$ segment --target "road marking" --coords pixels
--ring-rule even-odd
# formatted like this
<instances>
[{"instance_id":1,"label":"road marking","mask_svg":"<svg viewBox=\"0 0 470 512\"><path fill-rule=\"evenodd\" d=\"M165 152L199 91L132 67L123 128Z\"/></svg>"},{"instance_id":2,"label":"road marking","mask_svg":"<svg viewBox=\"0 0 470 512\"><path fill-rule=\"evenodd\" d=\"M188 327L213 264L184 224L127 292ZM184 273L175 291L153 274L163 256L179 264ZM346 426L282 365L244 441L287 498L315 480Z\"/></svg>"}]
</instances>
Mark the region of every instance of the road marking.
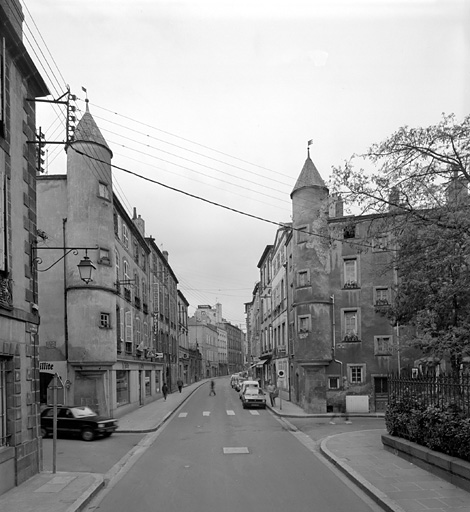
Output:
<instances>
[{"instance_id":1,"label":"road marking","mask_svg":"<svg viewBox=\"0 0 470 512\"><path fill-rule=\"evenodd\" d=\"M185 418L186 417L188 413L184 412L183 412L179 414L178 417L183 418Z\"/></svg>"},{"instance_id":2,"label":"road marking","mask_svg":"<svg viewBox=\"0 0 470 512\"><path fill-rule=\"evenodd\" d=\"M249 453L249 451L247 447L224 447L223 449L223 453L226 454L245 454Z\"/></svg>"},{"instance_id":3,"label":"road marking","mask_svg":"<svg viewBox=\"0 0 470 512\"><path fill-rule=\"evenodd\" d=\"M259 411L253 410L248 411L251 413L249 414L255 415L259 415Z\"/></svg>"},{"instance_id":4,"label":"road marking","mask_svg":"<svg viewBox=\"0 0 470 512\"><path fill-rule=\"evenodd\" d=\"M226 411L228 416L229 414L230 416L235 415L235 412L232 410L228 410Z\"/></svg>"},{"instance_id":5,"label":"road marking","mask_svg":"<svg viewBox=\"0 0 470 512\"><path fill-rule=\"evenodd\" d=\"M210 411L203 411L203 416L210 416Z\"/></svg>"}]
</instances>

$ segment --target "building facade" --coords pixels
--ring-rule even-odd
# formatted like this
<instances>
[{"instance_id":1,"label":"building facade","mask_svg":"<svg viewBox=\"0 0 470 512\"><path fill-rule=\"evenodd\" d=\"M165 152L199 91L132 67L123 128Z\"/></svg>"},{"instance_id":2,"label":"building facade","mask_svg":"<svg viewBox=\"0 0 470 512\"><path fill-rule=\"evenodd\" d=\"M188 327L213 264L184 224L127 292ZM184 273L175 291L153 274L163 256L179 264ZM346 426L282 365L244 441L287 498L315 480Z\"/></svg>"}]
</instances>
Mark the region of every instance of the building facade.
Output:
<instances>
[{"instance_id":1,"label":"building facade","mask_svg":"<svg viewBox=\"0 0 470 512\"><path fill-rule=\"evenodd\" d=\"M38 222L45 237L36 247L57 245L57 250L48 250L43 265L51 268L39 276L39 308L42 320L39 333L41 370L41 403L47 401L47 388L54 374L58 375L64 384L64 402L68 404L85 404L102 413L118 417L161 396L161 386L164 381L175 387L178 371L178 317L177 280L168 262L168 254L159 250L152 237L146 237L144 220L134 210L132 218L112 191L111 151L88 109L76 127L74 140L67 149L67 174L38 177ZM81 279L76 265L84 253L94 264L92 281L84 283Z\"/></svg>"},{"instance_id":2,"label":"building facade","mask_svg":"<svg viewBox=\"0 0 470 512\"><path fill-rule=\"evenodd\" d=\"M38 158L36 140L36 113L34 99L48 95L49 91L22 42L22 27L23 15L20 2L13 0L0 0L0 7L0 494L22 483L41 470L41 447L39 413L39 375L38 328L39 323L36 275L32 252L37 230L36 193L36 173Z\"/></svg>"},{"instance_id":3,"label":"building facade","mask_svg":"<svg viewBox=\"0 0 470 512\"><path fill-rule=\"evenodd\" d=\"M396 276L390 264L390 243L385 239L375 244L365 242L374 216L345 216L340 198L331 196L309 155L291 194L293 212L291 224L281 225L276 234L274 244L266 246L258 264L260 272L259 286L255 287L251 304L259 303L260 342L259 361L254 367L265 379L277 382L282 396L300 405L308 412L344 411L347 403L350 411L353 403L368 410L383 411L387 401L387 374L411 364L416 356L416 352L400 350L398 333L380 309L390 303ZM248 329L256 329L256 313L250 305ZM249 331L248 335L255 340L255 333Z\"/></svg>"}]
</instances>

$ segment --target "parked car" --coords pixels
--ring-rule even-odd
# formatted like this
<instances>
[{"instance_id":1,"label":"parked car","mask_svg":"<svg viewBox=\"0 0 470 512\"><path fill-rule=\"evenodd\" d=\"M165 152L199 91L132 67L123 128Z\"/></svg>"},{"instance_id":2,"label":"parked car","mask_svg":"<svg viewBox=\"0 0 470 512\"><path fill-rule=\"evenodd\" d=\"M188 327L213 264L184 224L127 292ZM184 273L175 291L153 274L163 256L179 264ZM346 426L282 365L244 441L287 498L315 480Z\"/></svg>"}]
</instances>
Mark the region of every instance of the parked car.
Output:
<instances>
[{"instance_id":1,"label":"parked car","mask_svg":"<svg viewBox=\"0 0 470 512\"><path fill-rule=\"evenodd\" d=\"M240 397L244 409L251 407L259 407L265 409L266 407L266 396L262 389L258 387L247 386L241 394Z\"/></svg>"},{"instance_id":2,"label":"parked car","mask_svg":"<svg viewBox=\"0 0 470 512\"><path fill-rule=\"evenodd\" d=\"M239 376L235 382L234 388L238 393L241 389L241 387L244 381L245 382L247 380L246 378Z\"/></svg>"},{"instance_id":3,"label":"parked car","mask_svg":"<svg viewBox=\"0 0 470 512\"><path fill-rule=\"evenodd\" d=\"M240 398L247 388L258 389L259 389L259 385L258 381L250 380L246 380L241 383L239 393Z\"/></svg>"},{"instance_id":4,"label":"parked car","mask_svg":"<svg viewBox=\"0 0 470 512\"><path fill-rule=\"evenodd\" d=\"M80 436L84 441L91 441L98 436L109 437L117 428L117 419L106 417L99 415L87 406L59 406L57 409L57 435L63 434L76 435ZM41 434L43 438L53 433L53 407L47 407L41 413Z\"/></svg>"}]
</instances>

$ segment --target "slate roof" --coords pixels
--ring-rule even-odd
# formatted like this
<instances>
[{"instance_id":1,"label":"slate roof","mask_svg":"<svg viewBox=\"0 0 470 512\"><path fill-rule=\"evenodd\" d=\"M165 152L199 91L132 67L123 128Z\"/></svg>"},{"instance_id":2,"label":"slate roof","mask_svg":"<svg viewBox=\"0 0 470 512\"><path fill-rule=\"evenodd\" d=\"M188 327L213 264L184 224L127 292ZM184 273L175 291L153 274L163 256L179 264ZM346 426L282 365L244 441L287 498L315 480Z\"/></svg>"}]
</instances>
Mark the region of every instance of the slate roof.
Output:
<instances>
[{"instance_id":1,"label":"slate roof","mask_svg":"<svg viewBox=\"0 0 470 512\"><path fill-rule=\"evenodd\" d=\"M309 155L306 160L292 192L290 197L298 190L302 188L315 186L320 187L327 188L319 172L310 157Z\"/></svg>"},{"instance_id":2,"label":"slate roof","mask_svg":"<svg viewBox=\"0 0 470 512\"><path fill-rule=\"evenodd\" d=\"M93 142L105 147L112 153L106 141L98 127L93 117L90 113L88 108L88 104L87 102L86 111L80 120L76 128L74 138L74 142Z\"/></svg>"}]
</instances>

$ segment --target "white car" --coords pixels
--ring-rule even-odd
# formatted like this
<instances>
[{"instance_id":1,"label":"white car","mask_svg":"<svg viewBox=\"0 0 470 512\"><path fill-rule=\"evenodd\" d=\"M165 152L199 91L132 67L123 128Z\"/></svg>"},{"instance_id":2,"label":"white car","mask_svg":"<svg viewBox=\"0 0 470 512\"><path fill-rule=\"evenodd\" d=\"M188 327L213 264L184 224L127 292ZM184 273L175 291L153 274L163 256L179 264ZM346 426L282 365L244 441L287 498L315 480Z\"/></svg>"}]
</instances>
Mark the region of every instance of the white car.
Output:
<instances>
[{"instance_id":1,"label":"white car","mask_svg":"<svg viewBox=\"0 0 470 512\"><path fill-rule=\"evenodd\" d=\"M262 389L259 386L258 382L254 381L245 381L242 386L240 393L240 398L242 402L244 409L248 407L255 407L266 408L266 396Z\"/></svg>"}]
</instances>

